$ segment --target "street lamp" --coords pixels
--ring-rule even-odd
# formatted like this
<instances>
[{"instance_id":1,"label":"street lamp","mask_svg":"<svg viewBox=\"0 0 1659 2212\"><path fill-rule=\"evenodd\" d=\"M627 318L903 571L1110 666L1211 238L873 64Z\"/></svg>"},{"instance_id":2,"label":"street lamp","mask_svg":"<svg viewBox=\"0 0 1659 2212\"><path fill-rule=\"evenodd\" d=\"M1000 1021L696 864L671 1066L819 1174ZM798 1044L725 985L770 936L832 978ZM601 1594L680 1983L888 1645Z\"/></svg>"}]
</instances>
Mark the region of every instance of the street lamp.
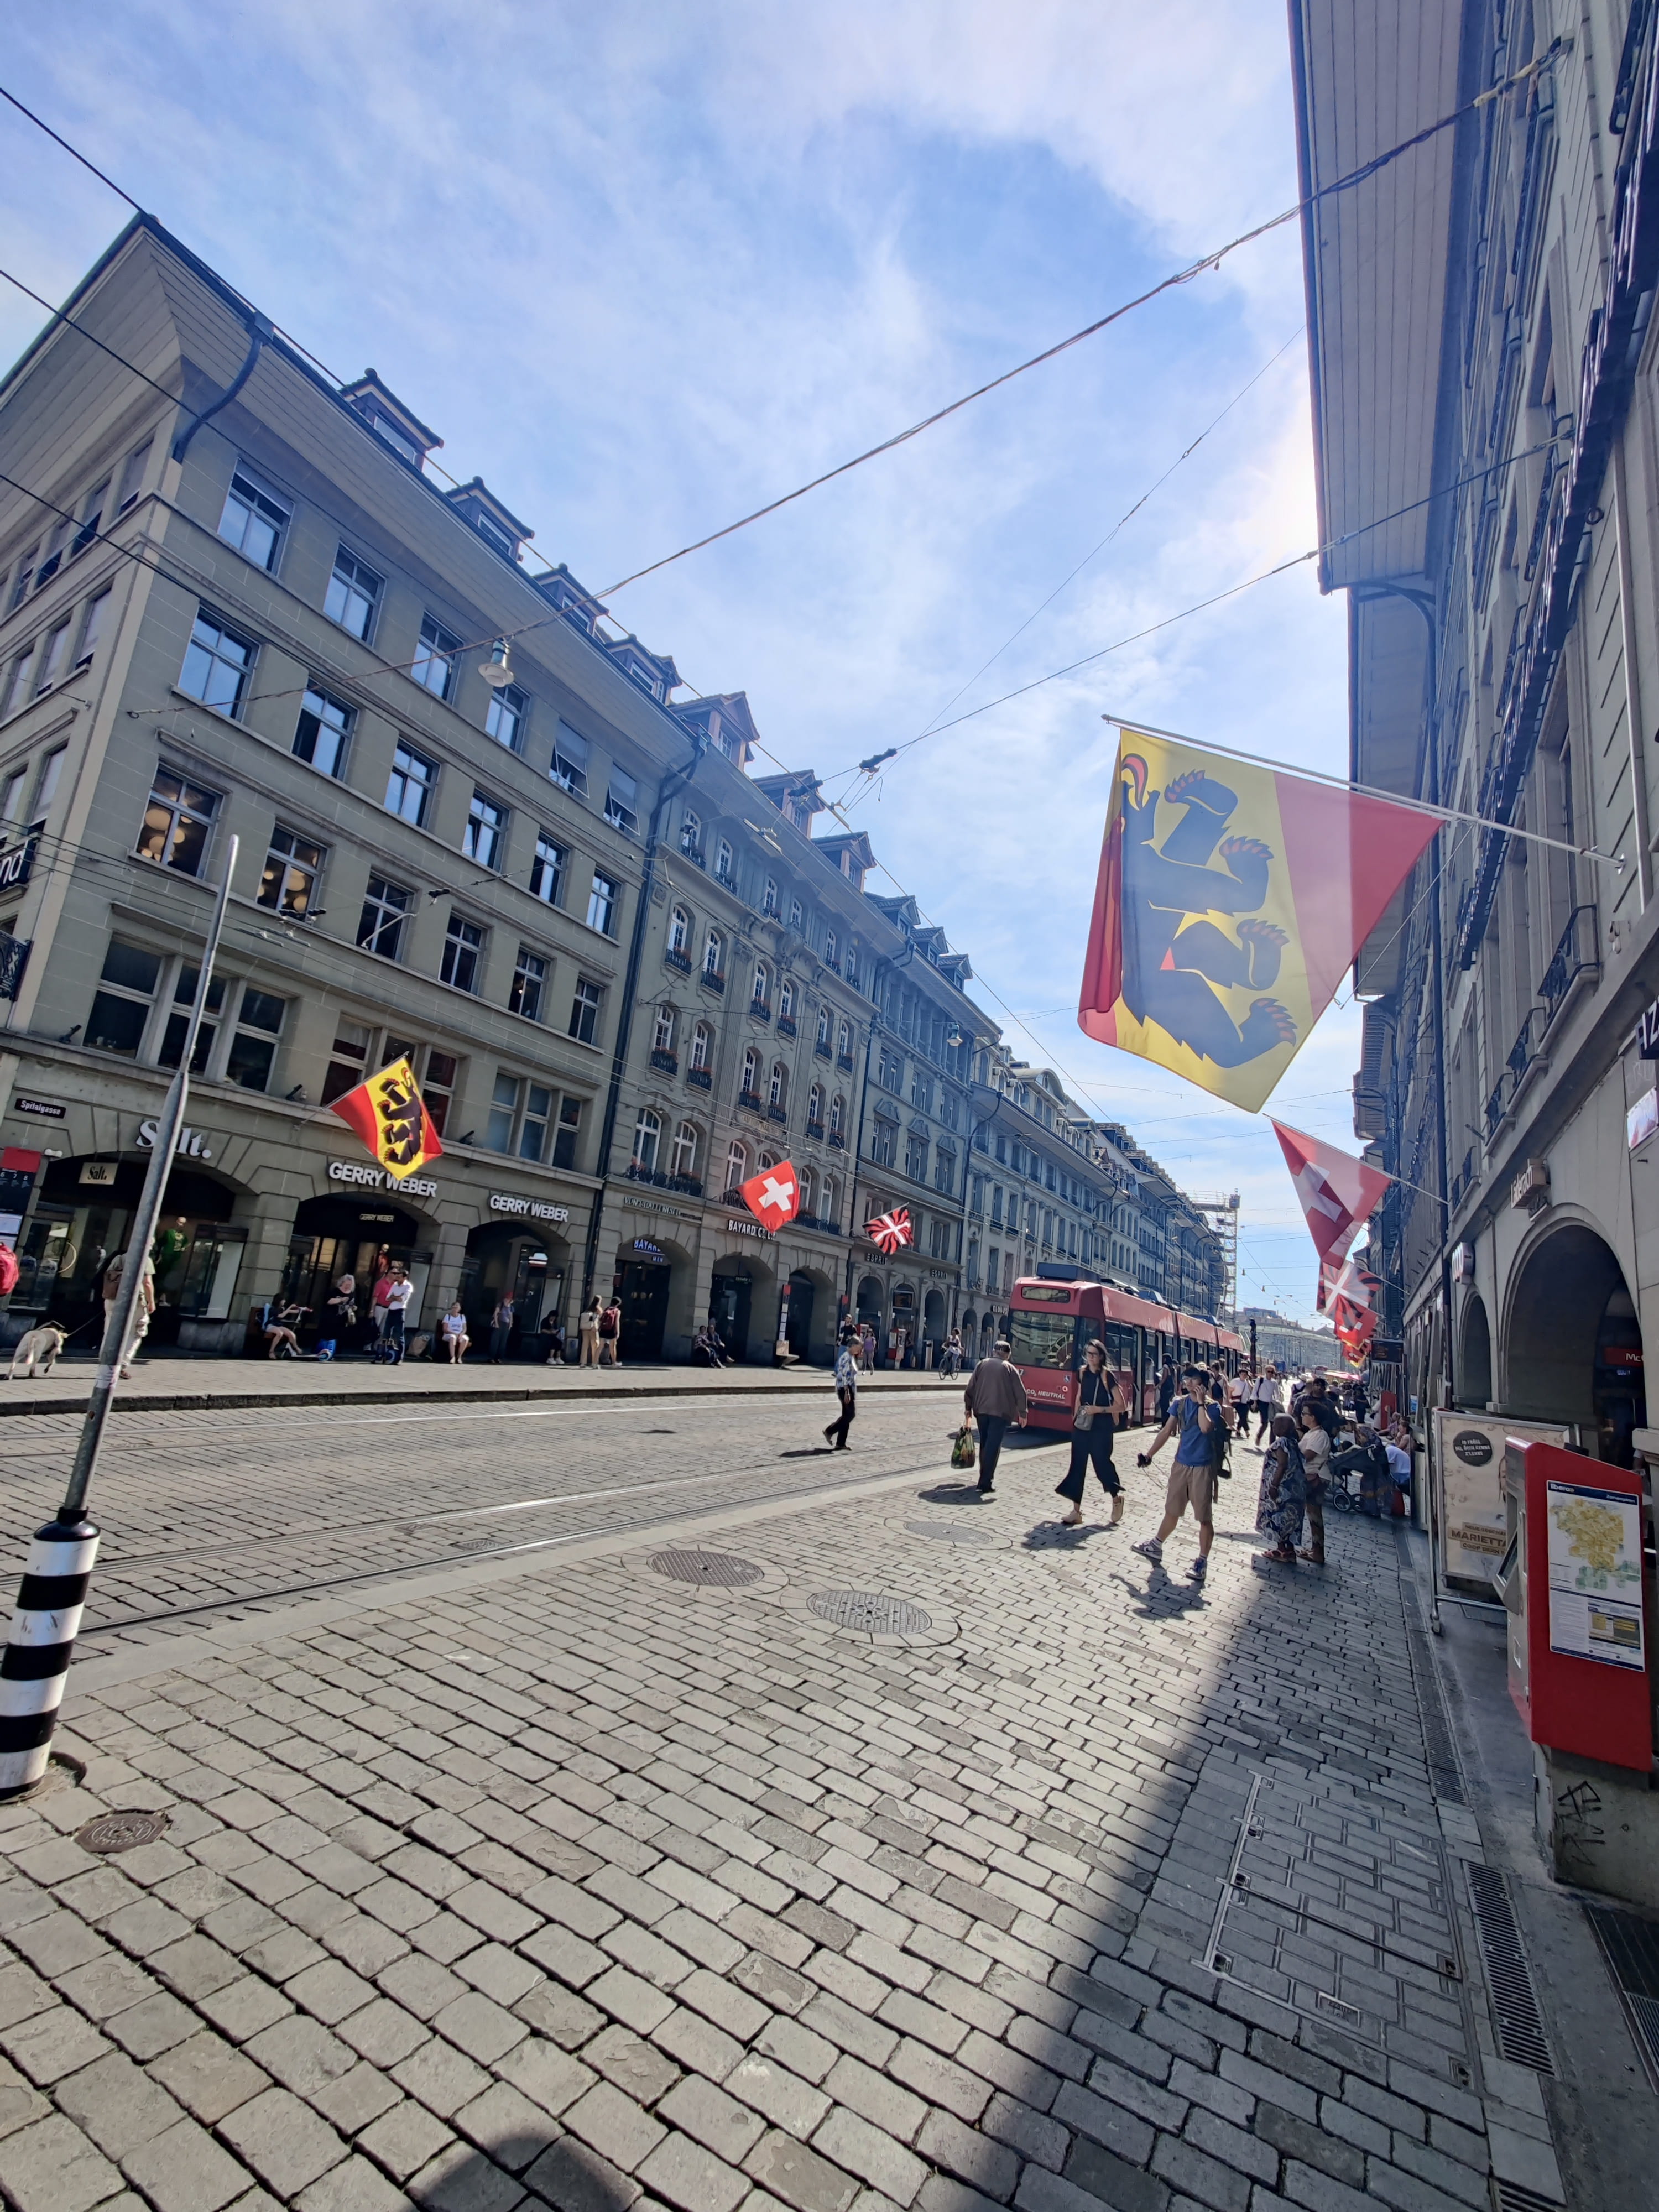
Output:
<instances>
[{"instance_id":1,"label":"street lamp","mask_svg":"<svg viewBox=\"0 0 1659 2212\"><path fill-rule=\"evenodd\" d=\"M497 638L492 645L489 659L478 665L478 673L492 690L501 690L513 684L516 678L509 662L507 641L503 638Z\"/></svg>"}]
</instances>

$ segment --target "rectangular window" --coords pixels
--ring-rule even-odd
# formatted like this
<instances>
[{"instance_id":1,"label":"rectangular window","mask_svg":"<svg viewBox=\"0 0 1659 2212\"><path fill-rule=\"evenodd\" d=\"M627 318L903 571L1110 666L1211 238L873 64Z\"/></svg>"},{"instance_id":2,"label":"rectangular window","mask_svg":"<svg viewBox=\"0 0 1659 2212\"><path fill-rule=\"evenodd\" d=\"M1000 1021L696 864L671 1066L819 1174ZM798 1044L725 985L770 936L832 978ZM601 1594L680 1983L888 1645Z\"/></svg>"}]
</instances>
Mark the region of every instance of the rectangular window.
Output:
<instances>
[{"instance_id":1,"label":"rectangular window","mask_svg":"<svg viewBox=\"0 0 1659 2212\"><path fill-rule=\"evenodd\" d=\"M304 691L293 745L295 755L331 777L343 778L356 709L314 685Z\"/></svg>"},{"instance_id":2,"label":"rectangular window","mask_svg":"<svg viewBox=\"0 0 1659 2212\"><path fill-rule=\"evenodd\" d=\"M161 766L157 771L137 846L137 856L192 877L199 876L219 796Z\"/></svg>"},{"instance_id":3,"label":"rectangular window","mask_svg":"<svg viewBox=\"0 0 1659 2212\"><path fill-rule=\"evenodd\" d=\"M486 1126L485 1142L487 1148L498 1152L509 1153L513 1148L514 1126L517 1115L521 1079L501 1071L496 1076L493 1089L491 1107Z\"/></svg>"},{"instance_id":4,"label":"rectangular window","mask_svg":"<svg viewBox=\"0 0 1659 2212\"><path fill-rule=\"evenodd\" d=\"M450 699L454 684L455 658L461 651L461 641L428 615L422 622L416 655L409 672L434 696L444 700Z\"/></svg>"},{"instance_id":5,"label":"rectangular window","mask_svg":"<svg viewBox=\"0 0 1659 2212\"><path fill-rule=\"evenodd\" d=\"M248 985L243 988L238 1018L226 1062L226 1079L253 1091L266 1090L286 1007L283 999Z\"/></svg>"},{"instance_id":6,"label":"rectangular window","mask_svg":"<svg viewBox=\"0 0 1659 2212\"><path fill-rule=\"evenodd\" d=\"M550 772L553 779L576 798L586 797L589 741L562 720L557 723Z\"/></svg>"},{"instance_id":7,"label":"rectangular window","mask_svg":"<svg viewBox=\"0 0 1659 2212\"><path fill-rule=\"evenodd\" d=\"M424 826L438 775L437 764L400 740L397 744L385 803L388 811L416 826Z\"/></svg>"},{"instance_id":8,"label":"rectangular window","mask_svg":"<svg viewBox=\"0 0 1659 2212\"><path fill-rule=\"evenodd\" d=\"M123 514L136 502L142 487L154 441L147 440L129 455L124 465L120 479L117 513Z\"/></svg>"},{"instance_id":9,"label":"rectangular window","mask_svg":"<svg viewBox=\"0 0 1659 2212\"><path fill-rule=\"evenodd\" d=\"M574 1169L576 1163L576 1148L580 1134L582 1102L579 1099L566 1095L561 1101L552 1164L562 1169Z\"/></svg>"},{"instance_id":10,"label":"rectangular window","mask_svg":"<svg viewBox=\"0 0 1659 2212\"><path fill-rule=\"evenodd\" d=\"M317 880L324 859L324 848L308 837L278 823L273 833L256 899L258 904L294 919L307 920L315 902Z\"/></svg>"},{"instance_id":11,"label":"rectangular window","mask_svg":"<svg viewBox=\"0 0 1659 2212\"><path fill-rule=\"evenodd\" d=\"M42 646L34 695L40 696L52 688L64 674L68 661L71 618L66 617L55 625L46 635Z\"/></svg>"},{"instance_id":12,"label":"rectangular window","mask_svg":"<svg viewBox=\"0 0 1659 2212\"><path fill-rule=\"evenodd\" d=\"M107 586L88 601L83 612L78 651L74 663L77 670L83 669L92 662L102 637L112 593L111 587Z\"/></svg>"},{"instance_id":13,"label":"rectangular window","mask_svg":"<svg viewBox=\"0 0 1659 2212\"><path fill-rule=\"evenodd\" d=\"M459 1064L455 1057L434 1048L428 1048L421 1088L427 1111L440 1135L444 1133L457 1083Z\"/></svg>"},{"instance_id":14,"label":"rectangular window","mask_svg":"<svg viewBox=\"0 0 1659 2212\"><path fill-rule=\"evenodd\" d=\"M158 1060L161 1066L178 1068L188 1031L189 1009L192 1007L200 982L200 969L192 963L180 966L173 994L173 1009L168 1014ZM197 1033L196 1046L191 1056L191 1073L204 1074L219 1025L216 1018L222 1012L225 990L224 977L216 975L210 984L206 1012Z\"/></svg>"},{"instance_id":15,"label":"rectangular window","mask_svg":"<svg viewBox=\"0 0 1659 2212\"><path fill-rule=\"evenodd\" d=\"M40 549L38 540L23 556L20 562L7 609L8 613L16 609L27 595Z\"/></svg>"},{"instance_id":16,"label":"rectangular window","mask_svg":"<svg viewBox=\"0 0 1659 2212\"><path fill-rule=\"evenodd\" d=\"M327 1106L358 1086L369 1072L367 1061L372 1036L368 1028L342 1015L337 1021L336 1036L323 1086L321 1103Z\"/></svg>"},{"instance_id":17,"label":"rectangular window","mask_svg":"<svg viewBox=\"0 0 1659 2212\"><path fill-rule=\"evenodd\" d=\"M361 947L394 961L401 957L404 927L414 901L414 892L377 874L370 874L357 930L356 943Z\"/></svg>"},{"instance_id":18,"label":"rectangular window","mask_svg":"<svg viewBox=\"0 0 1659 2212\"><path fill-rule=\"evenodd\" d=\"M552 1093L550 1089L531 1081L527 1084L524 1110L520 1126L518 1147L520 1158L539 1163L544 1152L552 1106Z\"/></svg>"},{"instance_id":19,"label":"rectangular window","mask_svg":"<svg viewBox=\"0 0 1659 2212\"><path fill-rule=\"evenodd\" d=\"M509 999L509 1010L533 1022L542 1021L544 995L547 980L548 961L523 945L520 946Z\"/></svg>"},{"instance_id":20,"label":"rectangular window","mask_svg":"<svg viewBox=\"0 0 1659 2212\"><path fill-rule=\"evenodd\" d=\"M618 886L616 880L596 870L592 878L586 917L588 927L608 936L614 935L618 897Z\"/></svg>"},{"instance_id":21,"label":"rectangular window","mask_svg":"<svg viewBox=\"0 0 1659 2212\"><path fill-rule=\"evenodd\" d=\"M100 973L101 988L95 994L85 1033L89 1048L137 1057L161 971L161 956L140 947L112 939Z\"/></svg>"},{"instance_id":22,"label":"rectangular window","mask_svg":"<svg viewBox=\"0 0 1659 2212\"><path fill-rule=\"evenodd\" d=\"M729 884L732 878L732 849L728 841L723 838L719 841L717 848L715 873L720 881Z\"/></svg>"},{"instance_id":23,"label":"rectangular window","mask_svg":"<svg viewBox=\"0 0 1659 2212\"><path fill-rule=\"evenodd\" d=\"M27 700L37 650L37 641L31 641L18 654L12 665L10 678L5 690L3 705L0 711L8 716Z\"/></svg>"},{"instance_id":24,"label":"rectangular window","mask_svg":"<svg viewBox=\"0 0 1659 2212\"><path fill-rule=\"evenodd\" d=\"M244 465L239 464L234 472L217 532L220 537L256 565L268 571L274 571L291 512L290 505L269 488Z\"/></svg>"},{"instance_id":25,"label":"rectangular window","mask_svg":"<svg viewBox=\"0 0 1659 2212\"><path fill-rule=\"evenodd\" d=\"M82 505L80 525L70 544L69 558L71 562L82 556L97 539L110 494L111 479L106 478L88 494Z\"/></svg>"},{"instance_id":26,"label":"rectangular window","mask_svg":"<svg viewBox=\"0 0 1659 2212\"><path fill-rule=\"evenodd\" d=\"M476 994L477 988L481 954L485 940L483 927L452 914L447 930L441 965L441 980L461 991Z\"/></svg>"},{"instance_id":27,"label":"rectangular window","mask_svg":"<svg viewBox=\"0 0 1659 2212\"><path fill-rule=\"evenodd\" d=\"M54 576L62 564L63 556L74 526L71 519L64 518L55 522L46 539L45 553L35 572L33 589L38 592Z\"/></svg>"},{"instance_id":28,"label":"rectangular window","mask_svg":"<svg viewBox=\"0 0 1659 2212\"><path fill-rule=\"evenodd\" d=\"M8 773L0 785L0 823L14 825L21 821L28 778L28 768L26 764Z\"/></svg>"},{"instance_id":29,"label":"rectangular window","mask_svg":"<svg viewBox=\"0 0 1659 2212\"><path fill-rule=\"evenodd\" d=\"M43 818L52 805L59 782L68 749L61 744L48 754L42 763L32 811L34 819Z\"/></svg>"},{"instance_id":30,"label":"rectangular window","mask_svg":"<svg viewBox=\"0 0 1659 2212\"><path fill-rule=\"evenodd\" d=\"M208 707L233 718L240 713L257 649L255 642L226 626L205 609L198 611L181 670L179 688Z\"/></svg>"},{"instance_id":31,"label":"rectangular window","mask_svg":"<svg viewBox=\"0 0 1659 2212\"><path fill-rule=\"evenodd\" d=\"M486 868L495 870L500 867L509 811L475 788L464 834L462 849L465 857Z\"/></svg>"},{"instance_id":32,"label":"rectangular window","mask_svg":"<svg viewBox=\"0 0 1659 2212\"><path fill-rule=\"evenodd\" d=\"M598 1021L602 1002L602 989L598 984L586 979L579 979L575 987L568 1034L578 1041L587 1043L595 1042Z\"/></svg>"},{"instance_id":33,"label":"rectangular window","mask_svg":"<svg viewBox=\"0 0 1659 2212\"><path fill-rule=\"evenodd\" d=\"M637 779L614 763L611 773L604 815L607 822L628 836L636 836L638 831L637 802L638 790Z\"/></svg>"},{"instance_id":34,"label":"rectangular window","mask_svg":"<svg viewBox=\"0 0 1659 2212\"><path fill-rule=\"evenodd\" d=\"M543 831L538 835L531 872L530 887L534 896L550 906L556 906L560 901L568 856L567 850Z\"/></svg>"},{"instance_id":35,"label":"rectangular window","mask_svg":"<svg viewBox=\"0 0 1659 2212\"><path fill-rule=\"evenodd\" d=\"M337 550L325 602L325 611L328 617L355 636L366 641L371 634L384 585L383 579L342 546Z\"/></svg>"},{"instance_id":36,"label":"rectangular window","mask_svg":"<svg viewBox=\"0 0 1659 2212\"><path fill-rule=\"evenodd\" d=\"M515 753L523 750L526 720L529 702L527 695L517 687L509 685L492 690L487 710L486 733Z\"/></svg>"}]
</instances>

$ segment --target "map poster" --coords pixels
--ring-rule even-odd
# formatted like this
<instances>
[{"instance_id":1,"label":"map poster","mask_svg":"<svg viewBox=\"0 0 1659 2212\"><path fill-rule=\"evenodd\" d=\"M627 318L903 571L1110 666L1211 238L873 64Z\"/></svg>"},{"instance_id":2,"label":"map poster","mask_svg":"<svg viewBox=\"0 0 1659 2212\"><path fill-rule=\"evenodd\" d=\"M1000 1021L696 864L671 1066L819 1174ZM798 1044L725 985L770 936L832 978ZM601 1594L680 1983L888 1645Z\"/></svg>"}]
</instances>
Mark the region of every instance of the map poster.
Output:
<instances>
[{"instance_id":1,"label":"map poster","mask_svg":"<svg viewBox=\"0 0 1659 2212\"><path fill-rule=\"evenodd\" d=\"M1553 1651L1637 1670L1645 1667L1638 1499L1628 1493L1552 1480L1547 1483L1547 1539L1550 1647Z\"/></svg>"}]
</instances>

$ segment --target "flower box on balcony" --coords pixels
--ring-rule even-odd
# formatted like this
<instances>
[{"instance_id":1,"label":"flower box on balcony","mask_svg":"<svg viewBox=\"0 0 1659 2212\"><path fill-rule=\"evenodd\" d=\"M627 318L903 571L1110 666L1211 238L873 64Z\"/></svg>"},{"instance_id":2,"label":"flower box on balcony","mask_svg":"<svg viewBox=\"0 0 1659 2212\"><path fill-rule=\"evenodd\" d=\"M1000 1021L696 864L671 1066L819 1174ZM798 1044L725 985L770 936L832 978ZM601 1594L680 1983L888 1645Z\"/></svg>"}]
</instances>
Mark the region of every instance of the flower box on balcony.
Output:
<instances>
[{"instance_id":1,"label":"flower box on balcony","mask_svg":"<svg viewBox=\"0 0 1659 2212\"><path fill-rule=\"evenodd\" d=\"M787 1110L782 1107L768 1103L765 1109L767 1119L781 1124L786 1122L787 1118Z\"/></svg>"},{"instance_id":2,"label":"flower box on balcony","mask_svg":"<svg viewBox=\"0 0 1659 2212\"><path fill-rule=\"evenodd\" d=\"M832 1057L832 1048L827 1042L819 1041L815 1043L814 1048L815 1055L828 1060Z\"/></svg>"},{"instance_id":3,"label":"flower box on balcony","mask_svg":"<svg viewBox=\"0 0 1659 2212\"><path fill-rule=\"evenodd\" d=\"M686 1079L688 1085L707 1090L712 1088L712 1074L708 1069L694 1067L687 1070Z\"/></svg>"},{"instance_id":4,"label":"flower box on balcony","mask_svg":"<svg viewBox=\"0 0 1659 2212\"><path fill-rule=\"evenodd\" d=\"M854 1061L851 1054L836 1054L836 1063L839 1068L848 1073L853 1072Z\"/></svg>"},{"instance_id":5,"label":"flower box on balcony","mask_svg":"<svg viewBox=\"0 0 1659 2212\"><path fill-rule=\"evenodd\" d=\"M797 1023L793 1017L780 1015L776 1025L777 1033L781 1036L793 1037L797 1033Z\"/></svg>"},{"instance_id":6,"label":"flower box on balcony","mask_svg":"<svg viewBox=\"0 0 1659 2212\"><path fill-rule=\"evenodd\" d=\"M845 1150L845 1139L841 1133L830 1133L828 1141L832 1149Z\"/></svg>"},{"instance_id":7,"label":"flower box on balcony","mask_svg":"<svg viewBox=\"0 0 1659 2212\"><path fill-rule=\"evenodd\" d=\"M702 972L699 979L702 986L718 993L724 993L726 981L723 973L705 968Z\"/></svg>"},{"instance_id":8,"label":"flower box on balcony","mask_svg":"<svg viewBox=\"0 0 1659 2212\"><path fill-rule=\"evenodd\" d=\"M664 953L665 964L682 973L690 974L693 963L689 955L684 951L670 949Z\"/></svg>"},{"instance_id":9,"label":"flower box on balcony","mask_svg":"<svg viewBox=\"0 0 1659 2212\"><path fill-rule=\"evenodd\" d=\"M758 1020L766 1021L770 1020L771 1012L769 1001L751 999L748 1007L749 1013Z\"/></svg>"},{"instance_id":10,"label":"flower box on balcony","mask_svg":"<svg viewBox=\"0 0 1659 2212\"><path fill-rule=\"evenodd\" d=\"M740 1091L738 1100L738 1108L759 1114L764 1110L763 1102L757 1094Z\"/></svg>"},{"instance_id":11,"label":"flower box on balcony","mask_svg":"<svg viewBox=\"0 0 1659 2212\"><path fill-rule=\"evenodd\" d=\"M677 1054L673 1051L653 1048L649 1054L652 1066L672 1075L678 1072L678 1062Z\"/></svg>"},{"instance_id":12,"label":"flower box on balcony","mask_svg":"<svg viewBox=\"0 0 1659 2212\"><path fill-rule=\"evenodd\" d=\"M825 1133L823 1122L809 1120L805 1126L805 1133L808 1138L812 1139L822 1140Z\"/></svg>"}]
</instances>

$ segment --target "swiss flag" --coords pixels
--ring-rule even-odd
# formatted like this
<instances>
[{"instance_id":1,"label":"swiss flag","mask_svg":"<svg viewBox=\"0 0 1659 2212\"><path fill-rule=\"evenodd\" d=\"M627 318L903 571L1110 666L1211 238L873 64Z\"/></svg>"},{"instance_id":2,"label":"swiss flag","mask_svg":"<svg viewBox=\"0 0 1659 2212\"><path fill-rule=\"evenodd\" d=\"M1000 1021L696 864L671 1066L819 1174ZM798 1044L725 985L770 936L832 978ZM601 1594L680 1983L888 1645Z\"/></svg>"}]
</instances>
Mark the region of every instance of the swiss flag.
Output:
<instances>
[{"instance_id":1,"label":"swiss flag","mask_svg":"<svg viewBox=\"0 0 1659 2212\"><path fill-rule=\"evenodd\" d=\"M799 1181L793 1164L786 1160L775 1167L763 1169L739 1187L739 1194L750 1209L766 1228L774 1232L795 1217L799 1205Z\"/></svg>"},{"instance_id":2,"label":"swiss flag","mask_svg":"<svg viewBox=\"0 0 1659 2212\"><path fill-rule=\"evenodd\" d=\"M1278 1121L1272 1122L1301 1201L1306 1222L1322 1261L1339 1265L1385 1193L1392 1178L1360 1159Z\"/></svg>"}]
</instances>

